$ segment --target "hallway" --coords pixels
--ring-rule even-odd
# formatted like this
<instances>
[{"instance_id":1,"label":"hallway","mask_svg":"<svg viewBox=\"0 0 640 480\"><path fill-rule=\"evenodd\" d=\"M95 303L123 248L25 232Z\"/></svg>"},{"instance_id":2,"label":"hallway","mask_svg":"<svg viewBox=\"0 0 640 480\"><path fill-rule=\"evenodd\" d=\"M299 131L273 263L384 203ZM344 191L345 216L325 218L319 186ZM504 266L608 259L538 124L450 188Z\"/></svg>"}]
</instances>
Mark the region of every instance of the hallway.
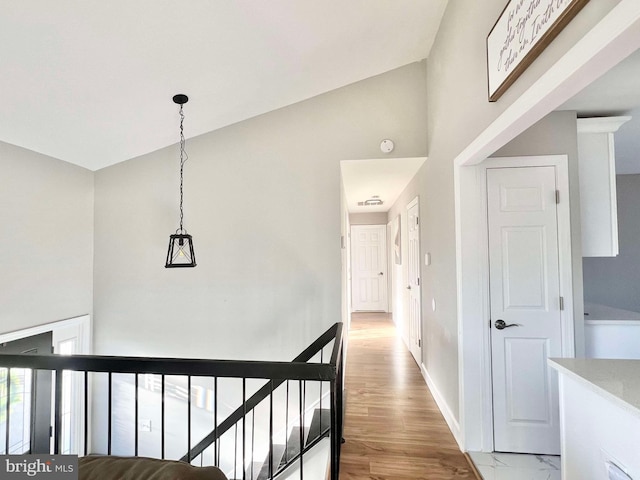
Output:
<instances>
[{"instance_id":1,"label":"hallway","mask_svg":"<svg viewBox=\"0 0 640 480\"><path fill-rule=\"evenodd\" d=\"M346 413L340 475L341 479L409 480L472 479L476 478L439 411L422 377L417 365L396 331L388 313L355 313L352 317L351 329L349 333L346 372Z\"/></svg>"}]
</instances>

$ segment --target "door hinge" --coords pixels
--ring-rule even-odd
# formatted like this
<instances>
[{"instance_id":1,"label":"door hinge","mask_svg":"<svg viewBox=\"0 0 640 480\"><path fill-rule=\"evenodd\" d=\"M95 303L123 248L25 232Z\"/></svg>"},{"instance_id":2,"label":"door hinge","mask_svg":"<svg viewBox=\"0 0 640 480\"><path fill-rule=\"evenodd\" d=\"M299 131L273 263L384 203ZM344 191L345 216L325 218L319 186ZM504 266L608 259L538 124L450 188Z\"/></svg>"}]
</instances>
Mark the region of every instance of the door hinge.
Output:
<instances>
[{"instance_id":1,"label":"door hinge","mask_svg":"<svg viewBox=\"0 0 640 480\"><path fill-rule=\"evenodd\" d=\"M49 436L50 438L53 437L53 426L50 426L49 429Z\"/></svg>"},{"instance_id":2,"label":"door hinge","mask_svg":"<svg viewBox=\"0 0 640 480\"><path fill-rule=\"evenodd\" d=\"M417 284L419 287L420 283L420 279L418 276L417 280Z\"/></svg>"},{"instance_id":3,"label":"door hinge","mask_svg":"<svg viewBox=\"0 0 640 480\"><path fill-rule=\"evenodd\" d=\"M419 225L419 217L416 216L416 225Z\"/></svg>"},{"instance_id":4,"label":"door hinge","mask_svg":"<svg viewBox=\"0 0 640 480\"><path fill-rule=\"evenodd\" d=\"M560 194L559 190L556 190L555 193L555 198L556 204L559 204L560 202Z\"/></svg>"},{"instance_id":5,"label":"door hinge","mask_svg":"<svg viewBox=\"0 0 640 480\"><path fill-rule=\"evenodd\" d=\"M51 346L51 354L54 354L55 353L54 348L54 346Z\"/></svg>"},{"instance_id":6,"label":"door hinge","mask_svg":"<svg viewBox=\"0 0 640 480\"><path fill-rule=\"evenodd\" d=\"M422 340L418 339L418 346L421 347L421 341Z\"/></svg>"},{"instance_id":7,"label":"door hinge","mask_svg":"<svg viewBox=\"0 0 640 480\"><path fill-rule=\"evenodd\" d=\"M561 295L561 297L559 297L559 306L561 311L564 310L564 299Z\"/></svg>"}]
</instances>

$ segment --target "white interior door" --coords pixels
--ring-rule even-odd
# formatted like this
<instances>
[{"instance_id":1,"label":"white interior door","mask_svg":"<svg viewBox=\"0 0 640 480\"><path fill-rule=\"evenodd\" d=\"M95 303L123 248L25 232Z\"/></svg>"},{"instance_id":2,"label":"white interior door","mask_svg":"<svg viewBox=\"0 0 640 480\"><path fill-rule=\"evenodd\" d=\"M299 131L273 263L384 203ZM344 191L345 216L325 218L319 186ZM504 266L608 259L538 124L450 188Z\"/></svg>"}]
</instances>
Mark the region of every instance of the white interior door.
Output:
<instances>
[{"instance_id":1,"label":"white interior door","mask_svg":"<svg viewBox=\"0 0 640 480\"><path fill-rule=\"evenodd\" d=\"M409 327L410 351L419 366L422 362L421 347L422 343L421 324L420 258L419 213L419 205L417 199L409 204L407 213L408 247L408 283L407 288L409 291Z\"/></svg>"},{"instance_id":2,"label":"white interior door","mask_svg":"<svg viewBox=\"0 0 640 480\"><path fill-rule=\"evenodd\" d=\"M487 169L487 191L491 319L491 338L494 418L494 450L499 451L546 454L560 454L560 442L557 377L547 365L547 357L562 355L561 304L559 270L558 222L556 199L556 174L554 166Z\"/></svg>"},{"instance_id":3,"label":"white interior door","mask_svg":"<svg viewBox=\"0 0 640 480\"><path fill-rule=\"evenodd\" d=\"M354 311L387 311L387 278L386 239L386 225L355 225L351 227L352 239L352 306Z\"/></svg>"}]
</instances>

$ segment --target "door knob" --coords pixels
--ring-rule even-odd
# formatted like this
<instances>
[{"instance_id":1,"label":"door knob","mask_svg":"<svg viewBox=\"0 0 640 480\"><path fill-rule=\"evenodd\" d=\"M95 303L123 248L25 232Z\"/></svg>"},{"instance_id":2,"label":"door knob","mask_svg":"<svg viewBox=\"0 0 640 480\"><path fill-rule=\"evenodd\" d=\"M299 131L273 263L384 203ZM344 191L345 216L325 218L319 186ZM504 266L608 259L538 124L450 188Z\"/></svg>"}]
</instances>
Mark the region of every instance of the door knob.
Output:
<instances>
[{"instance_id":1,"label":"door knob","mask_svg":"<svg viewBox=\"0 0 640 480\"><path fill-rule=\"evenodd\" d=\"M378 272L380 273L377 275L381 276L385 274L383 272Z\"/></svg>"},{"instance_id":2,"label":"door knob","mask_svg":"<svg viewBox=\"0 0 640 480\"><path fill-rule=\"evenodd\" d=\"M407 286L406 288L407 290L411 290L411 286Z\"/></svg>"},{"instance_id":3,"label":"door knob","mask_svg":"<svg viewBox=\"0 0 640 480\"><path fill-rule=\"evenodd\" d=\"M501 319L496 320L494 327L500 330L511 327L518 326L522 326L519 324L514 323L512 324L507 324Z\"/></svg>"}]
</instances>

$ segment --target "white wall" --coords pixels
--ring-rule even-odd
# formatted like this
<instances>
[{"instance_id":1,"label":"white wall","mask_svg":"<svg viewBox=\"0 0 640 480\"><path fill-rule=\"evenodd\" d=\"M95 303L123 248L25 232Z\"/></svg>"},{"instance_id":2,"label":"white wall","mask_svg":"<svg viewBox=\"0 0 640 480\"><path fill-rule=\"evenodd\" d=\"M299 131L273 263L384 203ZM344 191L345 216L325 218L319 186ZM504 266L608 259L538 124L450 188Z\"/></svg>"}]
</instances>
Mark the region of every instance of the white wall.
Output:
<instances>
[{"instance_id":1,"label":"white wall","mask_svg":"<svg viewBox=\"0 0 640 480\"><path fill-rule=\"evenodd\" d=\"M54 321L92 313L93 286L92 281L93 247L93 172L19 147L0 142L0 168L4 173L0 197L0 303L0 332L8 332Z\"/></svg>"},{"instance_id":2,"label":"white wall","mask_svg":"<svg viewBox=\"0 0 640 480\"><path fill-rule=\"evenodd\" d=\"M188 141L186 147L190 158L185 168L185 226L193 236L198 267L192 269L164 269L168 236L178 224L178 150L173 146L96 172L95 281L95 342L98 353L230 358L290 359L332 323L341 320L340 249L341 222L340 197L340 160L375 158L381 138L397 138L396 157L425 156L426 107L425 62L414 64ZM190 131L186 109L185 132Z\"/></svg>"},{"instance_id":3,"label":"white wall","mask_svg":"<svg viewBox=\"0 0 640 480\"><path fill-rule=\"evenodd\" d=\"M349 216L349 221L351 225L387 225L387 212L368 212L366 213L351 213Z\"/></svg>"}]
</instances>

